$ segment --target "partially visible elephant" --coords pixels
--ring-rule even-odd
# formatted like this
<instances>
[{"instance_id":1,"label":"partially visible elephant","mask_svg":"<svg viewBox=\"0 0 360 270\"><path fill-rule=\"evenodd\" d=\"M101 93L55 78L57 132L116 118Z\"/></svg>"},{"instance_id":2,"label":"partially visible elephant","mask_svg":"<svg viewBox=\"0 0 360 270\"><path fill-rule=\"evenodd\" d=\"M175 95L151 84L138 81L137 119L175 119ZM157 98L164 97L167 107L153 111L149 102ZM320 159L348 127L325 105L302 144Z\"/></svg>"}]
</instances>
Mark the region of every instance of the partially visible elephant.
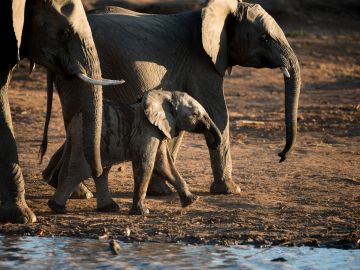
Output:
<instances>
[{"instance_id":1,"label":"partially visible elephant","mask_svg":"<svg viewBox=\"0 0 360 270\"><path fill-rule=\"evenodd\" d=\"M297 113L301 82L299 63L282 30L275 21L261 6L234 0L211 0L203 10L169 15L157 15L143 14L116 7L108 7L88 12L88 18L98 52L103 73L112 78L124 78L127 83L119 87L104 87L104 96L117 104L133 102L146 91L155 88L162 88L174 90L186 89L188 93L201 103L222 133L222 139L219 149L209 149L214 179L209 191L216 194L240 193L240 188L231 178L232 169L229 136L229 118L223 90L223 83L225 71L231 72L231 68L236 65L258 68L280 68L284 74L285 92L286 145L280 154L281 162L285 160L295 144L297 129ZM56 83L62 103L68 98L63 93L73 90L58 77ZM64 148L60 148L53 157L48 167L44 172L45 176L58 162ZM175 159L182 137L181 135L170 145ZM72 119L65 114L65 127ZM157 186L150 183L149 190L156 190ZM64 106L65 112L70 109ZM56 186L56 180L51 183ZM211 139L205 135L206 140Z\"/></svg>"},{"instance_id":2,"label":"partially visible elephant","mask_svg":"<svg viewBox=\"0 0 360 270\"><path fill-rule=\"evenodd\" d=\"M36 217L25 201L25 191L23 174L19 163L7 92L12 73L15 66L21 58L30 58L32 67L34 62L43 65L60 77L72 87L73 91L67 93L69 100L77 100L66 103L66 107L72 107L73 113L81 111L84 119L83 132L88 136L84 136L84 146L85 156L91 167L93 175L98 176L103 172L100 157L100 145L102 94L101 84L118 83L114 81L102 81L101 76L101 71L98 57L92 35L81 1L75 0L1 0L0 6L0 142L0 222L30 223L36 221Z\"/></svg>"},{"instance_id":3,"label":"partially visible elephant","mask_svg":"<svg viewBox=\"0 0 360 270\"><path fill-rule=\"evenodd\" d=\"M97 8L101 8L107 6L116 6L132 10L143 13L162 14L169 14L182 12L192 10L199 10L206 5L207 0L157 0L155 1L141 0L91 0L82 0L83 3L86 10L89 10Z\"/></svg>"},{"instance_id":4,"label":"partially visible elephant","mask_svg":"<svg viewBox=\"0 0 360 270\"><path fill-rule=\"evenodd\" d=\"M120 208L111 198L108 187L108 173L113 165L126 161L132 161L134 176L134 185L133 204L129 214L140 215L149 213L144 204L147 189L153 171L166 179L172 184L179 194L182 207L188 206L196 200L196 196L190 192L186 183L177 170L167 146L167 140L174 138L182 131L198 133L205 133L212 140L209 144L209 149L217 149L222 135L203 107L189 95L183 92L173 91L153 90L146 93L141 102L130 105L115 105L110 102L104 102L101 141L101 154L104 173L99 177L94 177L97 194L97 210L104 212L115 212ZM72 120L68 126L66 143L59 174L59 183L55 193L48 204L53 211L64 214L67 199L77 185L91 176L91 170L84 157L81 112L72 118Z\"/></svg>"}]
</instances>

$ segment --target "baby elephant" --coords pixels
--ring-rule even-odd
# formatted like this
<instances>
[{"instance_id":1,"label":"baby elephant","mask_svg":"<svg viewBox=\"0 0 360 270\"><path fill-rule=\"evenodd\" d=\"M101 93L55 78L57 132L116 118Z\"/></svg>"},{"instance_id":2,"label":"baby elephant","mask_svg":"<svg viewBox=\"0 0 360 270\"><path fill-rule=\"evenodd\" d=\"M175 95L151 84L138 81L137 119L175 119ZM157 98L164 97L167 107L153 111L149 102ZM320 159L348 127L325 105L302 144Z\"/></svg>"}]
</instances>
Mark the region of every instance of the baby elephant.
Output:
<instances>
[{"instance_id":1,"label":"baby elephant","mask_svg":"<svg viewBox=\"0 0 360 270\"><path fill-rule=\"evenodd\" d=\"M132 161L134 176L134 186L133 203L130 213L136 215L149 213L144 203L148 185L153 172L167 179L174 187L178 193L183 207L188 206L198 198L190 192L186 183L177 170L167 147L167 140L176 137L180 131L187 131L197 133L208 133L212 135L213 139L209 146L214 149L218 147L221 139L221 133L202 106L193 98L186 93L175 91L152 90L145 93L141 102L129 105L116 106L108 101L104 101L101 141L101 154L104 173L95 180L97 196L97 210L104 212L113 212L119 209L118 205L112 200L108 188L108 174L112 165L127 161ZM59 173L59 182L56 192L48 203L49 207L55 212L64 213L66 209L65 205L68 198L78 184L91 176L91 170L85 159L82 140L82 117L80 112L74 117L67 130L67 139L63 156L62 166Z\"/></svg>"}]
</instances>

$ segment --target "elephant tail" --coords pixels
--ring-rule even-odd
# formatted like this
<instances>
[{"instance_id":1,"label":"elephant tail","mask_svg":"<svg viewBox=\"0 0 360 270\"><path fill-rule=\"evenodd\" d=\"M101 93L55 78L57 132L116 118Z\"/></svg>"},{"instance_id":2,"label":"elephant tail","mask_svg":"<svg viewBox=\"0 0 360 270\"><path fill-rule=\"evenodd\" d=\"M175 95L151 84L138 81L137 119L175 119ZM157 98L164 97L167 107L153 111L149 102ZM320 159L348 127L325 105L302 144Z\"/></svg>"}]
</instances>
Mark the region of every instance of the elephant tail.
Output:
<instances>
[{"instance_id":1,"label":"elephant tail","mask_svg":"<svg viewBox=\"0 0 360 270\"><path fill-rule=\"evenodd\" d=\"M46 117L44 127L42 142L39 150L40 162L38 163L42 164L43 158L46 152L48 144L48 129L51 117L52 108L53 96L54 75L53 73L48 70L47 73L47 106Z\"/></svg>"}]
</instances>

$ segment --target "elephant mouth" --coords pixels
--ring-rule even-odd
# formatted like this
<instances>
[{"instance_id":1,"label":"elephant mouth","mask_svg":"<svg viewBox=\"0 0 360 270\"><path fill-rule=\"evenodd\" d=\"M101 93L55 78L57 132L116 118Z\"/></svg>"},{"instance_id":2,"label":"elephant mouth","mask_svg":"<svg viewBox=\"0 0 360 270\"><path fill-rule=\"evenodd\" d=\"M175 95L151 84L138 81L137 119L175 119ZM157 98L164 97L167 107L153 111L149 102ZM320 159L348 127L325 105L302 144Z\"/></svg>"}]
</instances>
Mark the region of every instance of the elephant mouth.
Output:
<instances>
[{"instance_id":1,"label":"elephant mouth","mask_svg":"<svg viewBox=\"0 0 360 270\"><path fill-rule=\"evenodd\" d=\"M290 78L290 74L287 68L283 65L275 64L267 59L268 58L262 57L260 61L260 67L264 67L272 69L279 68L281 68L280 69L282 73L286 78Z\"/></svg>"},{"instance_id":2,"label":"elephant mouth","mask_svg":"<svg viewBox=\"0 0 360 270\"><path fill-rule=\"evenodd\" d=\"M279 68L280 66L281 65L277 65L272 61L271 61L267 58L263 56L260 59L260 68L266 67L267 68L273 69L275 68Z\"/></svg>"},{"instance_id":3,"label":"elephant mouth","mask_svg":"<svg viewBox=\"0 0 360 270\"><path fill-rule=\"evenodd\" d=\"M198 133L201 134L207 132L209 129L208 125L207 127L205 123L201 122L199 122L193 130L194 133Z\"/></svg>"},{"instance_id":4,"label":"elephant mouth","mask_svg":"<svg viewBox=\"0 0 360 270\"><path fill-rule=\"evenodd\" d=\"M273 69L281 67L282 65L281 63L277 63L265 56L259 53L257 53L243 60L240 65L242 66L256 68L268 68Z\"/></svg>"}]
</instances>

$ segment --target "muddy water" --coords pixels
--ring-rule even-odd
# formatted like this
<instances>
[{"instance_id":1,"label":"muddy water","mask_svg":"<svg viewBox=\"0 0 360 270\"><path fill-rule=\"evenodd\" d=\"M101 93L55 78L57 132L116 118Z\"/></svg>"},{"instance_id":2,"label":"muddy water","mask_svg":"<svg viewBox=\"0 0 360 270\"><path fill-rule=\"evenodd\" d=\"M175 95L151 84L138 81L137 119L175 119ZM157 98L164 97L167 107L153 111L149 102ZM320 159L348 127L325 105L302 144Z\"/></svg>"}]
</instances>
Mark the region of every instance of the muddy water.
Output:
<instances>
[{"instance_id":1,"label":"muddy water","mask_svg":"<svg viewBox=\"0 0 360 270\"><path fill-rule=\"evenodd\" d=\"M260 249L249 246L233 246L229 247L217 246L197 246L177 244L151 243L121 243L121 250L119 255L115 256L110 252L108 241L70 238L9 237L0 236L0 269L72 269L76 268L97 269L200 269L360 269L360 250L347 250L303 247L294 248L282 247L277 247Z\"/></svg>"}]
</instances>

